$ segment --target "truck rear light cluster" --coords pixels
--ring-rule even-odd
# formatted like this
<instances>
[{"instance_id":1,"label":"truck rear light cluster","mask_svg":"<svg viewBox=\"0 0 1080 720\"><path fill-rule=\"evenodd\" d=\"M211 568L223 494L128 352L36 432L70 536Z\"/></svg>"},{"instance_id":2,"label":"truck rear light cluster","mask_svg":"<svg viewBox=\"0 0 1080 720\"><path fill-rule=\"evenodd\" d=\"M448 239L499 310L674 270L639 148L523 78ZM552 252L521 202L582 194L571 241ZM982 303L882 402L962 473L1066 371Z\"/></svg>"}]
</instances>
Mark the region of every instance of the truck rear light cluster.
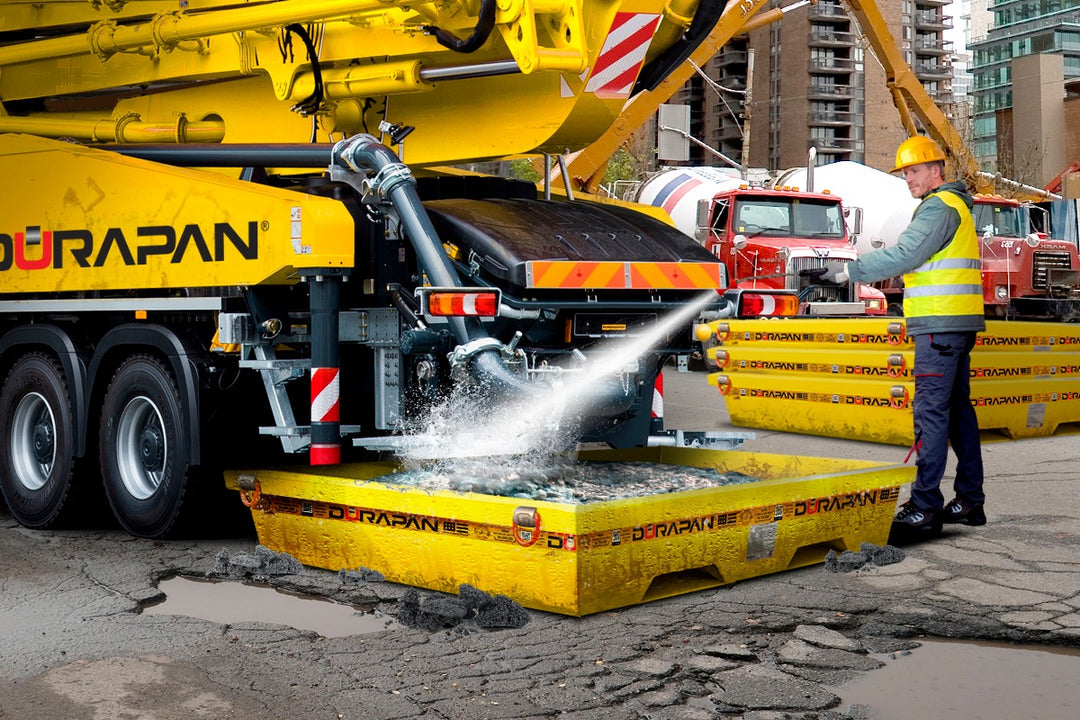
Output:
<instances>
[{"instance_id":1,"label":"truck rear light cluster","mask_svg":"<svg viewBox=\"0 0 1080 720\"><path fill-rule=\"evenodd\" d=\"M739 295L737 310L737 317L770 317L793 316L797 315L799 307L798 297L793 294L788 294L757 292L744 292Z\"/></svg>"},{"instance_id":2,"label":"truck rear light cluster","mask_svg":"<svg viewBox=\"0 0 1080 720\"><path fill-rule=\"evenodd\" d=\"M868 314L879 314L887 311L887 304L885 300L881 298L875 298L871 299L868 299L864 301L866 308Z\"/></svg>"},{"instance_id":3,"label":"truck rear light cluster","mask_svg":"<svg viewBox=\"0 0 1080 720\"><path fill-rule=\"evenodd\" d=\"M451 316L494 317L498 314L499 301L496 293L492 292L477 293L461 292L433 292L428 295L428 312L434 316Z\"/></svg>"},{"instance_id":4,"label":"truck rear light cluster","mask_svg":"<svg viewBox=\"0 0 1080 720\"><path fill-rule=\"evenodd\" d=\"M501 301L501 292L497 289L486 287L420 287L415 291L419 298L419 305L425 317L430 318L465 317L498 317Z\"/></svg>"}]
</instances>

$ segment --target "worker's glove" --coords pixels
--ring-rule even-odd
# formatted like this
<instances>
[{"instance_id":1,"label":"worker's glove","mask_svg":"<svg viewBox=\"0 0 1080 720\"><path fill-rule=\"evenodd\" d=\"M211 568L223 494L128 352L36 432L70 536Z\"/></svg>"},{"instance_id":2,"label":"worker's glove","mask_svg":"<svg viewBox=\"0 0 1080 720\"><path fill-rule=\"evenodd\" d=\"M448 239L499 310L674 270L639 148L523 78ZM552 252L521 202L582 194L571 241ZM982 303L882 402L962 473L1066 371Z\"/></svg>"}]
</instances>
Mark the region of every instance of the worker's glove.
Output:
<instances>
[{"instance_id":1,"label":"worker's glove","mask_svg":"<svg viewBox=\"0 0 1080 720\"><path fill-rule=\"evenodd\" d=\"M848 283L850 279L847 269L847 263L829 264L825 269L825 272L821 275L820 282L830 284L842 285Z\"/></svg>"}]
</instances>

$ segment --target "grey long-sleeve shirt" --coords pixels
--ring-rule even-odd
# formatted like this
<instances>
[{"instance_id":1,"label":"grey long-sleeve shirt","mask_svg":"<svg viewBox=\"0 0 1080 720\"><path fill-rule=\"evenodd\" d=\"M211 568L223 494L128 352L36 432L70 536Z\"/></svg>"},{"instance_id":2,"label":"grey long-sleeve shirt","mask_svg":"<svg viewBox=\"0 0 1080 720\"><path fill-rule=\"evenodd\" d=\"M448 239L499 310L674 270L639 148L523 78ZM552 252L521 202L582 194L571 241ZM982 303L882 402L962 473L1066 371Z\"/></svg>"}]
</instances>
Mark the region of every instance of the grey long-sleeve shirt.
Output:
<instances>
[{"instance_id":1,"label":"grey long-sleeve shirt","mask_svg":"<svg viewBox=\"0 0 1080 720\"><path fill-rule=\"evenodd\" d=\"M961 182L946 182L928 193L915 211L911 223L900 235L895 245L868 253L847 264L848 273L853 281L867 283L889 279L911 271L923 264L951 240L960 225L959 213L939 198L928 196L943 189L960 195L970 210L974 201ZM912 335L940 332L978 332L986 329L983 316L939 316L907 319L907 334Z\"/></svg>"}]
</instances>

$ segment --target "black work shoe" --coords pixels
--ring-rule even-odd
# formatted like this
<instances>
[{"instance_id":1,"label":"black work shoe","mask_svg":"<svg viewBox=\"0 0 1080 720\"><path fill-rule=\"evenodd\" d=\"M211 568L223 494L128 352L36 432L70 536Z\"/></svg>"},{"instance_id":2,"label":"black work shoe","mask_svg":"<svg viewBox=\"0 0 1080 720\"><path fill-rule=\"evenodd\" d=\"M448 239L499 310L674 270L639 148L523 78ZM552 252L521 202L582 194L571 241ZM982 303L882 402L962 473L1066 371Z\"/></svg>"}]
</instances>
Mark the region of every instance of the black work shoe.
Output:
<instances>
[{"instance_id":1,"label":"black work shoe","mask_svg":"<svg viewBox=\"0 0 1080 720\"><path fill-rule=\"evenodd\" d=\"M987 524L983 504L969 504L956 497L945 506L941 514L941 520L945 523L954 523L972 526L979 526Z\"/></svg>"},{"instance_id":2,"label":"black work shoe","mask_svg":"<svg viewBox=\"0 0 1080 720\"><path fill-rule=\"evenodd\" d=\"M924 538L938 534L942 528L941 511L924 509L917 506L911 500L900 506L899 510L892 523L889 542L893 544L900 543L902 544L918 538Z\"/></svg>"}]
</instances>

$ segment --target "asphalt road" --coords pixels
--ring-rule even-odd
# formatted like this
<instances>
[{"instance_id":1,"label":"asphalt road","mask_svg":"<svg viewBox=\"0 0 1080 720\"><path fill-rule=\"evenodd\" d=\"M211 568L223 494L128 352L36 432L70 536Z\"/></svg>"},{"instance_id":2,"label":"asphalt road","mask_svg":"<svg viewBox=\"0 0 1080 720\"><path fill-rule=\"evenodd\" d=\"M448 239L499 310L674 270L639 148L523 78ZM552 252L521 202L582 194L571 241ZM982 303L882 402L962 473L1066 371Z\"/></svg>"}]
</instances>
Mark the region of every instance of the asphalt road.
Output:
<instances>
[{"instance_id":1,"label":"asphalt road","mask_svg":"<svg viewBox=\"0 0 1080 720\"><path fill-rule=\"evenodd\" d=\"M920 635L1080 647L1080 478L1076 436L985 444L989 524L981 528L955 528L933 541L906 547L902 562L831 573L819 565L579 619L531 611L523 628L485 629L470 621L433 632L392 622L407 588L382 581L345 582L334 573L309 568L273 579L275 586L380 612L381 629L338 638L257 621L214 622L183 616L142 613L140 608L161 598L158 582L178 574L199 577L212 572L220 552L235 558L254 549L255 537L243 526L231 536L156 542L133 539L110 527L63 531L26 531L0 509L0 718L177 720L183 718L743 718L753 720L865 718L866 708L844 706L835 686L889 662L888 655L914 647ZM665 400L668 425L691 429L730 429L721 400L699 374L667 374ZM902 462L906 448L759 431L744 450Z\"/></svg>"}]
</instances>

